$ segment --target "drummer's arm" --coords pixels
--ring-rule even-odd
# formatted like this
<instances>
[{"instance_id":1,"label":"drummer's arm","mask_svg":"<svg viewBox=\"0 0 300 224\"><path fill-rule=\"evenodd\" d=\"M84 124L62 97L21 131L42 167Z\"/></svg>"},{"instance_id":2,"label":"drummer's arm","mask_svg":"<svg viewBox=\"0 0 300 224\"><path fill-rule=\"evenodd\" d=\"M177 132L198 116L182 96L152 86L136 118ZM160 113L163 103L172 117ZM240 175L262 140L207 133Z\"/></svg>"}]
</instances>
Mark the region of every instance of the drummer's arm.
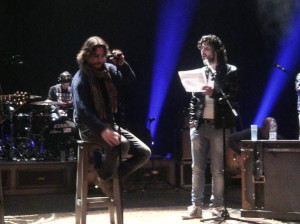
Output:
<instances>
[{"instance_id":1,"label":"drummer's arm","mask_svg":"<svg viewBox=\"0 0 300 224\"><path fill-rule=\"evenodd\" d=\"M56 90L54 86L50 87L48 94L48 99L52 100L53 101L57 101L57 99Z\"/></svg>"},{"instance_id":2,"label":"drummer's arm","mask_svg":"<svg viewBox=\"0 0 300 224\"><path fill-rule=\"evenodd\" d=\"M57 97L56 95L54 86L50 87L50 88L48 92L48 97L46 98L53 101L57 101ZM51 105L51 111L54 112L58 113L58 111L59 107L55 105Z\"/></svg>"}]
</instances>

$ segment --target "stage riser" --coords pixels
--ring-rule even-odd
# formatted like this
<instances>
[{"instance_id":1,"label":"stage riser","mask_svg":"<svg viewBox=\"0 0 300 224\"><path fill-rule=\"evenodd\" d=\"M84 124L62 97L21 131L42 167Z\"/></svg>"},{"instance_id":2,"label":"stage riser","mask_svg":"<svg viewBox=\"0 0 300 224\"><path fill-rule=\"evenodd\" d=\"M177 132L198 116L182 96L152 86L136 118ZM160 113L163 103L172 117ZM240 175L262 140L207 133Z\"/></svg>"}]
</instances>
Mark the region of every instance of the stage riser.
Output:
<instances>
[{"instance_id":1,"label":"stage riser","mask_svg":"<svg viewBox=\"0 0 300 224\"><path fill-rule=\"evenodd\" d=\"M76 162L38 162L34 163L32 162L28 163L24 162L0 162L0 168L2 177L3 187L3 194L6 195L36 194L53 193L69 193L74 192L75 188L76 170Z\"/></svg>"},{"instance_id":2,"label":"stage riser","mask_svg":"<svg viewBox=\"0 0 300 224\"><path fill-rule=\"evenodd\" d=\"M2 177L3 193L5 195L39 194L52 193L75 193L76 167L76 162L0 162L0 169ZM137 190L142 189L144 185L148 183L150 180L149 174L152 168L160 173L153 176L150 187L153 188L160 189L170 187L165 184L168 183L175 187L175 161L172 159L153 159L128 178L128 188L131 190Z\"/></svg>"}]
</instances>

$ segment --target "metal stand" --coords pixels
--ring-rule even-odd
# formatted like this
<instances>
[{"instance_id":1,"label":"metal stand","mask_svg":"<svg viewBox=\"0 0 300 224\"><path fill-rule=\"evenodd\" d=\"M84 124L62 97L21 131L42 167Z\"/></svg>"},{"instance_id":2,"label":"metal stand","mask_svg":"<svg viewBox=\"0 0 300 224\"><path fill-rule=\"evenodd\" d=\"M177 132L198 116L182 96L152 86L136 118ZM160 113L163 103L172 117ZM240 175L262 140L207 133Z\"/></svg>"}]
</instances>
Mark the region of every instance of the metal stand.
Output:
<instances>
[{"instance_id":1,"label":"metal stand","mask_svg":"<svg viewBox=\"0 0 300 224\"><path fill-rule=\"evenodd\" d=\"M119 188L119 199L120 199L118 203L119 203L119 217L120 223L117 224L123 224L124 217L123 200L123 185L121 175L122 167L121 144L115 147L118 149L118 154L119 160L118 158L119 163L117 175L117 179L119 180L117 184L119 185L118 190ZM123 115L120 101L120 97L121 93L120 94L121 88L118 88L118 108L116 116L117 118L118 124L118 128L117 132L119 133L119 142L121 142L121 124L123 120L122 114ZM119 72L119 68L117 64L116 63L116 68L117 76Z\"/></svg>"}]
</instances>

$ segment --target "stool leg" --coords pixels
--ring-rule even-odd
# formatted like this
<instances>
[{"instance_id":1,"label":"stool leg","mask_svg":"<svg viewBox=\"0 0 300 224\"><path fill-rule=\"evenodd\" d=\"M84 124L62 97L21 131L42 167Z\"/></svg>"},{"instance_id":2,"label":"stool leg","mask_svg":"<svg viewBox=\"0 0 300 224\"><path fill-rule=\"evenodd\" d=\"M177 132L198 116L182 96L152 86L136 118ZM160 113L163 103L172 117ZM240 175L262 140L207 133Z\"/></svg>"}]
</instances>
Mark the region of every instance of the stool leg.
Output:
<instances>
[{"instance_id":1,"label":"stool leg","mask_svg":"<svg viewBox=\"0 0 300 224\"><path fill-rule=\"evenodd\" d=\"M87 177L88 173L88 168L89 162L88 164L89 151L89 147L84 146L82 150L83 150L82 155L83 153L82 168L83 175L82 182L83 180L82 184L81 201L82 202L81 207L81 224L86 224L87 207L88 181Z\"/></svg>"},{"instance_id":2,"label":"stool leg","mask_svg":"<svg viewBox=\"0 0 300 224\"><path fill-rule=\"evenodd\" d=\"M115 206L109 206L110 220L110 224L115 224L115 210L116 212Z\"/></svg>"},{"instance_id":3,"label":"stool leg","mask_svg":"<svg viewBox=\"0 0 300 224\"><path fill-rule=\"evenodd\" d=\"M117 223L118 224L123 224L123 214L121 193L120 188L120 182L119 178L118 169L117 166L114 171L113 178L113 186L114 200L116 209Z\"/></svg>"},{"instance_id":4,"label":"stool leg","mask_svg":"<svg viewBox=\"0 0 300 224\"><path fill-rule=\"evenodd\" d=\"M82 181L82 175L83 169L82 163L83 159L82 150L82 146L80 145L78 145L77 162L77 173L76 186L76 190L75 207L75 212L76 224L80 224L81 220L81 210L82 202L81 198L82 186L83 182Z\"/></svg>"}]
</instances>

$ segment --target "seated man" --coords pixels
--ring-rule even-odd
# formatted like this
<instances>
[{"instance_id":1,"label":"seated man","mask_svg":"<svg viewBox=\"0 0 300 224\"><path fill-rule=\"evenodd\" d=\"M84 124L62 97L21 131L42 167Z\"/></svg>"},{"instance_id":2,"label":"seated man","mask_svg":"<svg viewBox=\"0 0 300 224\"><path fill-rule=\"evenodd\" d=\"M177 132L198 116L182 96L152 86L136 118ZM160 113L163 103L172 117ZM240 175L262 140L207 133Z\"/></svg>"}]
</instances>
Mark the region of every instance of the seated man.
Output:
<instances>
[{"instance_id":1,"label":"seated man","mask_svg":"<svg viewBox=\"0 0 300 224\"><path fill-rule=\"evenodd\" d=\"M118 87L122 84L127 84L135 79L135 75L128 63L127 63L123 54L119 49L112 52L112 63L105 62L109 56L109 48L106 42L102 38L94 36L86 40L77 56L77 61L80 68L74 77L72 84L72 89L74 109L74 119L78 125L79 132L81 139L92 142L103 147L106 154L106 159L100 163L98 175L95 182L107 196L112 197L112 177L113 171L117 164L119 153L116 146L120 145L119 147L124 154L129 150L129 154L133 156L122 163L121 174L123 179L145 164L149 159L151 153L149 147L131 133L117 125L115 119L115 114L118 109L118 99L119 101Z\"/></svg>"},{"instance_id":2,"label":"seated man","mask_svg":"<svg viewBox=\"0 0 300 224\"><path fill-rule=\"evenodd\" d=\"M73 148L76 146L73 139L76 139L78 135L78 130L77 132L76 126L72 119L73 111L73 105L71 89L72 76L67 70L58 76L58 84L50 87L48 94L48 99L53 101L57 101L58 104L51 105L51 124L47 129L43 129L46 141L45 143L47 148L51 148L54 156L58 155L59 151L62 146L65 148Z\"/></svg>"},{"instance_id":3,"label":"seated man","mask_svg":"<svg viewBox=\"0 0 300 224\"><path fill-rule=\"evenodd\" d=\"M64 103L66 104L55 106L51 108L56 112L58 117L66 117L68 114L68 110L71 110L73 106L72 102L72 98L71 87L70 87L72 80L72 76L67 70L59 75L58 80L59 84L53 85L55 86L50 87L48 95L48 99L59 102L60 103Z\"/></svg>"}]
</instances>

